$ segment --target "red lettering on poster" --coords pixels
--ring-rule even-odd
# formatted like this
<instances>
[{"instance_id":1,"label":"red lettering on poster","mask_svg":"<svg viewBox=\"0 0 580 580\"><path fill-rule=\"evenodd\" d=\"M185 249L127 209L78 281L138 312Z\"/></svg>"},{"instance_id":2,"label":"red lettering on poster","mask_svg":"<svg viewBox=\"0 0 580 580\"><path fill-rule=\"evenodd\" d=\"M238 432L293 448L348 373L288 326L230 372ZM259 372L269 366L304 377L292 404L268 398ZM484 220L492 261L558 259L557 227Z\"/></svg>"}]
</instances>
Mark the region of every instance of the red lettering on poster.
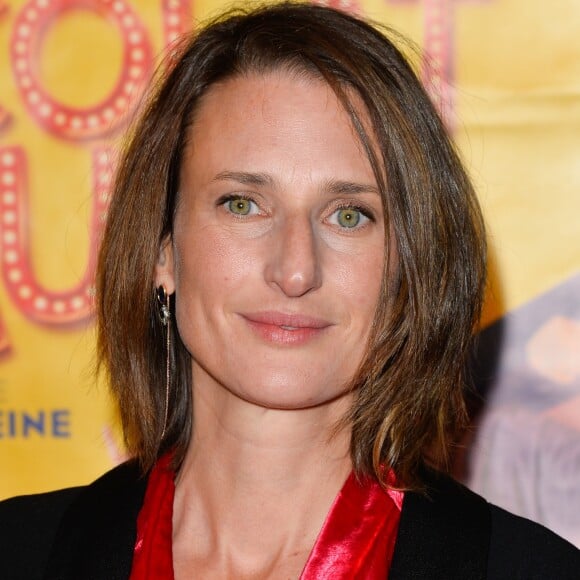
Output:
<instances>
[{"instance_id":1,"label":"red lettering on poster","mask_svg":"<svg viewBox=\"0 0 580 580\"><path fill-rule=\"evenodd\" d=\"M0 134L2 134L7 128L11 120L11 116L9 112L0 104ZM4 1L0 0L0 23L7 14L8 12L8 6ZM1 341L0 343L0 353L1 351Z\"/></svg>"},{"instance_id":2,"label":"red lettering on poster","mask_svg":"<svg viewBox=\"0 0 580 580\"><path fill-rule=\"evenodd\" d=\"M34 322L55 326L72 325L86 322L92 315L94 290L93 285L98 240L101 234L108 201L108 193L112 171L110 152L104 148L98 148L93 153L93 200L88 263L82 280L71 289L62 291L50 291L43 287L37 280L32 267L30 252L30 244L27 169L25 153L21 147L0 147L0 242L1 270L8 294L21 312Z\"/></svg>"},{"instance_id":3,"label":"red lettering on poster","mask_svg":"<svg viewBox=\"0 0 580 580\"><path fill-rule=\"evenodd\" d=\"M164 46L168 48L175 44L179 40L182 35L191 31L193 27L193 22L191 2L187 0L162 0L161 9L162 7L162 15Z\"/></svg>"},{"instance_id":4,"label":"red lettering on poster","mask_svg":"<svg viewBox=\"0 0 580 580\"><path fill-rule=\"evenodd\" d=\"M11 60L16 83L24 104L30 114L44 130L57 137L77 141L101 138L117 129L137 102L145 82L150 78L152 57L151 45L145 28L138 16L125 0L31 0L22 7L15 20L11 45ZM58 17L71 10L82 10L94 12L119 28L124 45L122 71L114 89L103 101L95 106L84 108L69 107L59 102L49 94L38 77L38 57L46 31Z\"/></svg>"},{"instance_id":5,"label":"red lettering on poster","mask_svg":"<svg viewBox=\"0 0 580 580\"><path fill-rule=\"evenodd\" d=\"M42 130L54 137L82 144L92 140L102 141L124 128L128 116L136 105L152 72L153 52L149 32L127 0L31 0L24 3L11 20L10 62L17 90L25 110ZM45 288L37 278L30 255L30 218L27 151L22 147L15 145L0 148L0 267L9 297L17 308L31 321L56 327L83 324L92 317L93 285L97 248L108 203L109 187L113 170L109 151L101 146L91 148L93 164L93 202L87 265L81 281L70 289L55 291ZM39 59L46 34L59 18L67 15L72 11L87 11L104 19L117 29L122 40L123 51L121 72L114 88L100 103L92 107L65 106L44 87L39 74ZM169 45L192 27L192 0L160 0L164 44ZM0 317L0 355L10 349L7 332ZM0 106L0 133L8 128L10 121L18 121ZM0 0L0 23L9 10L4 0Z\"/></svg>"},{"instance_id":6,"label":"red lettering on poster","mask_svg":"<svg viewBox=\"0 0 580 580\"><path fill-rule=\"evenodd\" d=\"M360 13L360 8L358 2L355 0L316 0L314 3L324 6L326 6L337 9L352 13Z\"/></svg>"},{"instance_id":7,"label":"red lettering on poster","mask_svg":"<svg viewBox=\"0 0 580 580\"><path fill-rule=\"evenodd\" d=\"M450 0L424 0L425 12L424 22L425 26L425 49L428 58L423 71L423 81L434 102L443 118L451 128L455 125L455 98L453 86L454 76L454 22Z\"/></svg>"},{"instance_id":8,"label":"red lettering on poster","mask_svg":"<svg viewBox=\"0 0 580 580\"><path fill-rule=\"evenodd\" d=\"M490 0L386 0L394 4L406 4L421 2L424 6L425 53L426 57L422 72L422 80L433 101L450 129L455 125L455 96L454 92L455 72L455 50L454 46L455 30L455 23L453 5L459 2L485 2Z\"/></svg>"},{"instance_id":9,"label":"red lettering on poster","mask_svg":"<svg viewBox=\"0 0 580 580\"><path fill-rule=\"evenodd\" d=\"M424 49L426 57L423 65L422 76L423 83L443 118L451 128L454 124L455 105L452 84L454 80L453 44L454 40L454 21L450 4L455 0L387 0L391 3L406 4L421 2L424 6L424 22L425 44Z\"/></svg>"}]
</instances>

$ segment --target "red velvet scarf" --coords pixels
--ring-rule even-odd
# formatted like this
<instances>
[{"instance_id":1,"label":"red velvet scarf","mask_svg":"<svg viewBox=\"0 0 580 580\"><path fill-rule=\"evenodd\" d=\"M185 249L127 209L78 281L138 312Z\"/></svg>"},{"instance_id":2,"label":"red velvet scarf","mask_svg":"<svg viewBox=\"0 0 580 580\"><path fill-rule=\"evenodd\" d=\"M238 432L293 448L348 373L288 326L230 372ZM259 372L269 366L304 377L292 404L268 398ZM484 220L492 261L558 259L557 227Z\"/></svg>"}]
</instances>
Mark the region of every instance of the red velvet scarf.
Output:
<instances>
[{"instance_id":1,"label":"red velvet scarf","mask_svg":"<svg viewBox=\"0 0 580 580\"><path fill-rule=\"evenodd\" d=\"M361 485L351 473L333 503L301 575L300 580L317 580L330 578L334 580L387 578L396 538L403 496L400 492L385 492L375 481L368 479ZM174 489L174 472L169 468L170 458L166 455L157 463L150 476L143 505L137 520L137 537L130 580L173 580L172 543L172 520Z\"/></svg>"}]
</instances>

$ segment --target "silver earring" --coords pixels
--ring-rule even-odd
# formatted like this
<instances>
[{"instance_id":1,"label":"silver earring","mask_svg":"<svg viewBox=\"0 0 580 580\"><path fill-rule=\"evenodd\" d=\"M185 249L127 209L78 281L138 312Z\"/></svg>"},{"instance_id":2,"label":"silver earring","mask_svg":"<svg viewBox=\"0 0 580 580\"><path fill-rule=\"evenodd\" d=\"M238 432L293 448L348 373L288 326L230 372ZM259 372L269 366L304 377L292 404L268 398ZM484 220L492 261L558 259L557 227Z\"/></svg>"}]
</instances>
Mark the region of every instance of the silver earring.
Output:
<instances>
[{"instance_id":1,"label":"silver earring","mask_svg":"<svg viewBox=\"0 0 580 580\"><path fill-rule=\"evenodd\" d=\"M171 376L170 370L171 328L170 319L171 321L170 301L170 297L163 284L156 289L156 295L159 307L159 314L162 325L165 327L166 333L166 377L165 400L164 416L163 427L161 436L161 440L164 438L167 426Z\"/></svg>"}]
</instances>

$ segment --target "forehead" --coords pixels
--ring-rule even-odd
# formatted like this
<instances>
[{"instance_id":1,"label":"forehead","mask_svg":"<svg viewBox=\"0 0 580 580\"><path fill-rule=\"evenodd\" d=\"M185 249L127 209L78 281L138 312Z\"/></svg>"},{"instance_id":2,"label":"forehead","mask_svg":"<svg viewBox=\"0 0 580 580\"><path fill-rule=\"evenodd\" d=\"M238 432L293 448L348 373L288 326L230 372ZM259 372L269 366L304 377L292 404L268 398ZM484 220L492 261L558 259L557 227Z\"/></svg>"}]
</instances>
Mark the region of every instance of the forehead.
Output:
<instances>
[{"instance_id":1,"label":"forehead","mask_svg":"<svg viewBox=\"0 0 580 580\"><path fill-rule=\"evenodd\" d=\"M355 129L350 116L340 99L326 82L310 74L284 70L277 70L265 73L253 73L235 76L212 86L200 100L191 125L183 158L182 170L199 160L207 166L231 163L245 165L272 165L272 169L285 163L293 163L296 171L313 170L312 160L317 159L322 163L334 164L335 170L352 171L358 163L358 171L363 165L366 173L372 172L361 138ZM357 95L349 93L348 98L364 125L370 126L368 115Z\"/></svg>"},{"instance_id":2,"label":"forehead","mask_svg":"<svg viewBox=\"0 0 580 580\"><path fill-rule=\"evenodd\" d=\"M331 116L341 121L341 129L348 124L348 113L331 87L322 79L306 72L282 69L277 69L261 73L253 72L232 76L211 86L200 99L194 114L190 138L200 137L208 127L225 126L235 122L241 125L281 125L282 117L293 117L295 123L299 113L302 118L311 120L313 114L327 118Z\"/></svg>"}]
</instances>

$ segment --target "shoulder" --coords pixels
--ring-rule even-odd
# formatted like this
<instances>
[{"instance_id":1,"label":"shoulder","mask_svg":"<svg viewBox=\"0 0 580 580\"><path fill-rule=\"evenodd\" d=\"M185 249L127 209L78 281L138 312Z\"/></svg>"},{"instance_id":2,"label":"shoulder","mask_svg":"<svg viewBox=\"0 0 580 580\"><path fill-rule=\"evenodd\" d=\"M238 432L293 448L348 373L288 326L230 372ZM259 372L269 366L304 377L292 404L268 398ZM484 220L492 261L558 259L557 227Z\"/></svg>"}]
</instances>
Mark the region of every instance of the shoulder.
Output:
<instances>
[{"instance_id":1,"label":"shoulder","mask_svg":"<svg viewBox=\"0 0 580 580\"><path fill-rule=\"evenodd\" d=\"M47 493L17 497L0 502L0 551L2 563L0 567L2 577L13 579L34 579L40 577L40 572L46 563L57 530L64 513L83 488L71 488Z\"/></svg>"},{"instance_id":2,"label":"shoulder","mask_svg":"<svg viewBox=\"0 0 580 580\"><path fill-rule=\"evenodd\" d=\"M564 580L579 577L580 553L576 548L544 527L509 513L488 503L485 499L450 478L434 472L426 472L427 494L406 493L402 512L393 565L397 569L398 577L461 579L537 579L556 578Z\"/></svg>"},{"instance_id":3,"label":"shoulder","mask_svg":"<svg viewBox=\"0 0 580 580\"><path fill-rule=\"evenodd\" d=\"M425 493L405 492L390 576L393 580L408 578L458 580L468 578L472 580L484 580L486 576L487 560L489 549L491 522L489 507L485 500L450 478L432 471L426 471L423 477L426 487Z\"/></svg>"},{"instance_id":4,"label":"shoulder","mask_svg":"<svg viewBox=\"0 0 580 580\"><path fill-rule=\"evenodd\" d=\"M514 515L494 505L490 505L491 519L491 536L489 566L489 578L539 579L552 578L564 580L578 579L580 575L580 550L545 527L529 520Z\"/></svg>"},{"instance_id":5,"label":"shoulder","mask_svg":"<svg viewBox=\"0 0 580 580\"><path fill-rule=\"evenodd\" d=\"M126 544L131 541L134 522L142 501L142 494L146 480L139 477L139 471L134 463L128 462L108 472L88 486L65 489L47 493L13 498L0 503L0 577L12 580L32 580L43 577L52 569L65 570L71 561L80 561L96 541L97 546L104 546L101 534L119 540L123 530L128 534ZM73 578L59 572L52 577Z\"/></svg>"}]
</instances>

